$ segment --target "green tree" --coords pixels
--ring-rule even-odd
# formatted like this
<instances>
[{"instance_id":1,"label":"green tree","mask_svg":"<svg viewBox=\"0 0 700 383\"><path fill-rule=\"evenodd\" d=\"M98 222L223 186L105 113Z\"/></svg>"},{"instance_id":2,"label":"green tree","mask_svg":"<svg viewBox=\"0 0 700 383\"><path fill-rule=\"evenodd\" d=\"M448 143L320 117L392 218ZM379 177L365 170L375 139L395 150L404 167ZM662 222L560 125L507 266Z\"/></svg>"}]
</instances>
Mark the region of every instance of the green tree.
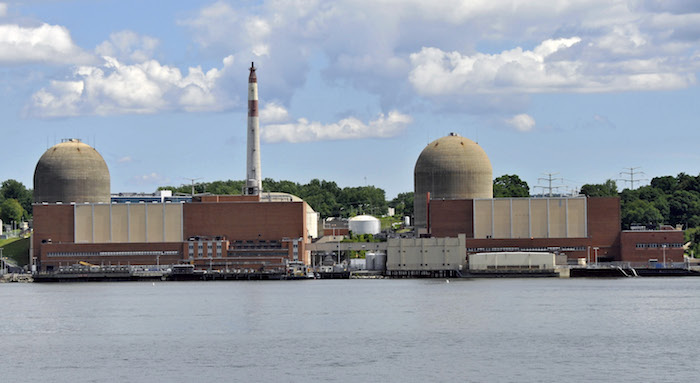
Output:
<instances>
[{"instance_id":1,"label":"green tree","mask_svg":"<svg viewBox=\"0 0 700 383\"><path fill-rule=\"evenodd\" d=\"M414 192L406 192L404 193L399 193L396 198L392 199L389 203L389 207L394 207L396 215L401 217L406 216L413 216L414 208Z\"/></svg>"},{"instance_id":2,"label":"green tree","mask_svg":"<svg viewBox=\"0 0 700 383\"><path fill-rule=\"evenodd\" d=\"M363 186L361 187L349 187L343 188L338 199L348 215L363 214L367 214L382 215L387 213L387 204L384 190L371 186Z\"/></svg>"},{"instance_id":3,"label":"green tree","mask_svg":"<svg viewBox=\"0 0 700 383\"><path fill-rule=\"evenodd\" d=\"M30 215L32 211L33 193L31 189L27 189L22 183L13 179L5 180L0 187L0 203L5 200L10 199L14 199L18 201L24 210Z\"/></svg>"},{"instance_id":4,"label":"green tree","mask_svg":"<svg viewBox=\"0 0 700 383\"><path fill-rule=\"evenodd\" d=\"M690 242L690 246L689 249L693 256L697 258L700 257L700 227L692 227L694 228L689 228L684 231L684 238L686 242Z\"/></svg>"},{"instance_id":5,"label":"green tree","mask_svg":"<svg viewBox=\"0 0 700 383\"><path fill-rule=\"evenodd\" d=\"M663 221L663 217L653 204L647 201L641 200L637 200L625 205L621 212L622 225L623 229L629 229L631 225L636 224L654 227L658 227Z\"/></svg>"},{"instance_id":6,"label":"green tree","mask_svg":"<svg viewBox=\"0 0 700 383\"><path fill-rule=\"evenodd\" d=\"M608 179L605 183L601 184L586 184L581 187L580 193L585 195L589 197L603 197L618 196L617 186L614 180Z\"/></svg>"},{"instance_id":7,"label":"green tree","mask_svg":"<svg viewBox=\"0 0 700 383\"><path fill-rule=\"evenodd\" d=\"M0 205L0 220L2 220L4 224L9 224L12 220L18 223L22 221L25 211L17 200L13 198L5 199Z\"/></svg>"},{"instance_id":8,"label":"green tree","mask_svg":"<svg viewBox=\"0 0 700 383\"><path fill-rule=\"evenodd\" d=\"M670 197L668 201L670 213L670 219L669 223L673 225L678 224L683 224L687 227L691 227L700 226L700 193L682 190L676 190Z\"/></svg>"},{"instance_id":9,"label":"green tree","mask_svg":"<svg viewBox=\"0 0 700 383\"><path fill-rule=\"evenodd\" d=\"M493 183L493 195L495 198L506 197L529 197L530 191L528 184L516 175L508 175L506 174L495 179Z\"/></svg>"},{"instance_id":10,"label":"green tree","mask_svg":"<svg viewBox=\"0 0 700 383\"><path fill-rule=\"evenodd\" d=\"M684 173L679 173L676 178L677 180L678 189L681 190L696 192L700 192L700 182L697 177L691 176Z\"/></svg>"},{"instance_id":11,"label":"green tree","mask_svg":"<svg viewBox=\"0 0 700 383\"><path fill-rule=\"evenodd\" d=\"M650 185L655 188L659 189L665 193L663 194L672 194L678 187L678 183L675 177L671 176L664 176L662 177L655 177L651 180Z\"/></svg>"}]
</instances>

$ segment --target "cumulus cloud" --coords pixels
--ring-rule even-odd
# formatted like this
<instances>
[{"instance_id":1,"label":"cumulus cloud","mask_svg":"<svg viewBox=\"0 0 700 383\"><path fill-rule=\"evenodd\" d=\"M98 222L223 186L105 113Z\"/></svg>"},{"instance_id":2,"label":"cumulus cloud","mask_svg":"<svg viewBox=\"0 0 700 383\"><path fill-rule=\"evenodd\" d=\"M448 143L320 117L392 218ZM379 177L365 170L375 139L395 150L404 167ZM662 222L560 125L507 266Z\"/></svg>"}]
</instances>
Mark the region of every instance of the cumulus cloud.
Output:
<instances>
[{"instance_id":1,"label":"cumulus cloud","mask_svg":"<svg viewBox=\"0 0 700 383\"><path fill-rule=\"evenodd\" d=\"M7 15L8 7L6 3L4 3L0 2L0 17L6 17Z\"/></svg>"},{"instance_id":2,"label":"cumulus cloud","mask_svg":"<svg viewBox=\"0 0 700 383\"><path fill-rule=\"evenodd\" d=\"M274 123L285 122L289 120L289 114L286 108L274 102L267 102L264 106L260 111L260 121L265 124L266 123Z\"/></svg>"},{"instance_id":3,"label":"cumulus cloud","mask_svg":"<svg viewBox=\"0 0 700 383\"><path fill-rule=\"evenodd\" d=\"M530 131L534 128L535 124L534 118L527 114L518 114L509 119L506 120L506 123L517 130L522 132L526 132Z\"/></svg>"},{"instance_id":4,"label":"cumulus cloud","mask_svg":"<svg viewBox=\"0 0 700 383\"><path fill-rule=\"evenodd\" d=\"M147 36L141 36L132 31L127 30L114 33L112 33L109 40L102 43L96 47L95 51L98 55L103 56L113 57L121 60L135 62L142 62L152 58L154 50L158 45L159 41L155 38Z\"/></svg>"},{"instance_id":5,"label":"cumulus cloud","mask_svg":"<svg viewBox=\"0 0 700 383\"><path fill-rule=\"evenodd\" d=\"M102 66L80 66L74 72L72 81L53 81L51 85L36 92L28 108L28 114L41 117L57 117L90 114L105 115L127 113L153 113L169 110L202 111L222 110L231 103L226 92L221 90L220 81L224 73L233 65L234 59L230 56L223 60L222 69L213 68L205 72L201 67L191 67L184 76L178 68L160 64L153 60L131 65L122 63L115 58L105 57Z\"/></svg>"},{"instance_id":6,"label":"cumulus cloud","mask_svg":"<svg viewBox=\"0 0 700 383\"><path fill-rule=\"evenodd\" d=\"M388 115L380 114L378 118L369 122L365 123L354 117L345 118L335 123L325 124L318 122L312 122L302 118L293 123L264 125L261 136L264 141L272 143L279 142L288 142L293 143L317 141L359 139L368 138L386 138L398 135L406 126L412 122L412 118L397 111L390 111Z\"/></svg>"},{"instance_id":7,"label":"cumulus cloud","mask_svg":"<svg viewBox=\"0 0 700 383\"><path fill-rule=\"evenodd\" d=\"M37 27L24 27L14 24L1 24L0 29L0 63L20 64L37 62L44 63L74 64L87 63L93 60L92 56L85 52L74 43L67 28L56 25L43 24Z\"/></svg>"},{"instance_id":8,"label":"cumulus cloud","mask_svg":"<svg viewBox=\"0 0 700 383\"><path fill-rule=\"evenodd\" d=\"M287 1L267 0L256 2L216 1L181 17L178 23L188 31L204 57L245 57L258 65L262 100L275 100L286 106L298 90L304 88L309 73L320 68L325 86L354 88L379 101L382 110L403 109L407 104L471 113L496 110L499 120L522 112L530 94L541 93L651 91L682 88L694 84L700 61L697 46L700 32L697 0L554 0L546 2L523 0L495 1L354 0L320 1ZM201 72L195 76L151 60L159 41L122 30L94 49L97 54L115 59L120 66L85 61L69 78L59 78L34 94L31 110L38 116L125 113L151 113L163 110L220 110L227 96L220 91L225 64L218 77ZM0 31L0 63L38 61L72 63L80 57L91 58L74 44L65 28L46 25L23 29L18 34L25 36L38 35L41 28L52 28L31 50L27 42L12 46ZM271 103L266 123L278 123L274 108ZM192 76L203 80L188 87L181 83ZM177 74L159 77L153 71ZM133 86L142 82L142 90Z\"/></svg>"},{"instance_id":9,"label":"cumulus cloud","mask_svg":"<svg viewBox=\"0 0 700 383\"><path fill-rule=\"evenodd\" d=\"M568 50L583 41L578 36L564 39L546 40L532 50L517 48L496 54L482 54L464 55L458 52L446 52L436 48L425 48L411 55L412 69L409 79L416 91L427 96L438 95L511 92L518 93L569 92L605 92L643 90L660 90L682 88L695 82L693 73L675 72L665 60L637 58L606 63L588 62L574 58ZM622 51L644 44L644 39L631 34L628 39L609 39L610 35L598 42L599 47ZM628 41L633 46L625 47L620 40Z\"/></svg>"},{"instance_id":10,"label":"cumulus cloud","mask_svg":"<svg viewBox=\"0 0 700 383\"><path fill-rule=\"evenodd\" d=\"M120 158L117 160L117 163L129 163L133 161L133 159L129 156L125 156Z\"/></svg>"},{"instance_id":11,"label":"cumulus cloud","mask_svg":"<svg viewBox=\"0 0 700 383\"><path fill-rule=\"evenodd\" d=\"M485 99L516 93L650 91L686 87L694 83L698 64L695 43L700 36L696 12L698 2L689 0L557 0L542 2L523 0L501 1L478 1L446 0L435 3L420 0L378 0L339 0L331 2L290 2L270 1L232 6L220 1L203 8L179 23L189 29L202 49L210 51L226 49L240 56L255 57L267 71L266 93L286 103L303 84L315 52L321 52L328 65L323 69L323 79L332 84L349 85L380 97L382 109L389 110L423 98L441 97L439 107L470 107L461 97L476 94ZM504 50L503 45L513 41L512 46ZM357 20L362 20L363 28L358 28Z\"/></svg>"}]
</instances>

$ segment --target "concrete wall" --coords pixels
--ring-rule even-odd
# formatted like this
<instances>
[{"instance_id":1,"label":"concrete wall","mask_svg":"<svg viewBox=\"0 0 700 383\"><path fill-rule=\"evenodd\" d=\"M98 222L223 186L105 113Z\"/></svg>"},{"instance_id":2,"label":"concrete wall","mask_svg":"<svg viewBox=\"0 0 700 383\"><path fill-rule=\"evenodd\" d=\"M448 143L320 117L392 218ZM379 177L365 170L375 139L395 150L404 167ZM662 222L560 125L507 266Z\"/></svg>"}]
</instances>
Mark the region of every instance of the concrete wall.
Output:
<instances>
[{"instance_id":1,"label":"concrete wall","mask_svg":"<svg viewBox=\"0 0 700 383\"><path fill-rule=\"evenodd\" d=\"M509 269L513 270L524 269L530 269L553 270L556 264L556 255L552 253L538 252L499 252L497 253L486 253L470 254L468 258L469 270L481 271L488 270L500 270Z\"/></svg>"},{"instance_id":2,"label":"concrete wall","mask_svg":"<svg viewBox=\"0 0 700 383\"><path fill-rule=\"evenodd\" d=\"M455 238L389 238L387 245L387 271L397 271L406 270L410 271L427 270L462 270L466 264L466 236L462 234Z\"/></svg>"}]
</instances>

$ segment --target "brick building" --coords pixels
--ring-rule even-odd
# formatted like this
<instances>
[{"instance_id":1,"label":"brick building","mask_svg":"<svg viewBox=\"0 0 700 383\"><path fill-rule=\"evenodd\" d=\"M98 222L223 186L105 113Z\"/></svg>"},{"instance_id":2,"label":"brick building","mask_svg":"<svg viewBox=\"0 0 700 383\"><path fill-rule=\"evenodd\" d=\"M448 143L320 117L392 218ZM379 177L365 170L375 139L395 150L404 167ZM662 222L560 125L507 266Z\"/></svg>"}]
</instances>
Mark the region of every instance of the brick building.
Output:
<instances>
[{"instance_id":1,"label":"brick building","mask_svg":"<svg viewBox=\"0 0 700 383\"><path fill-rule=\"evenodd\" d=\"M196 200L191 203L61 204L34 204L34 232L31 252L39 270L44 271L81 261L99 265L144 265L192 263L199 268L224 269L267 269L284 267L286 262L297 260L309 264L309 255L305 248L309 237L306 224L307 206L306 202L260 202L257 196L215 196Z\"/></svg>"},{"instance_id":2,"label":"brick building","mask_svg":"<svg viewBox=\"0 0 700 383\"><path fill-rule=\"evenodd\" d=\"M611 261L632 262L646 262L657 259L661 262L665 253L667 262L683 262L683 230L621 231L620 199L616 197L570 197L566 198L515 198L430 200L428 207L428 230L432 237L456 237L461 233L466 234L467 254L474 253L508 251L551 251L565 253L571 262L583 257L589 262L607 262Z\"/></svg>"}]
</instances>

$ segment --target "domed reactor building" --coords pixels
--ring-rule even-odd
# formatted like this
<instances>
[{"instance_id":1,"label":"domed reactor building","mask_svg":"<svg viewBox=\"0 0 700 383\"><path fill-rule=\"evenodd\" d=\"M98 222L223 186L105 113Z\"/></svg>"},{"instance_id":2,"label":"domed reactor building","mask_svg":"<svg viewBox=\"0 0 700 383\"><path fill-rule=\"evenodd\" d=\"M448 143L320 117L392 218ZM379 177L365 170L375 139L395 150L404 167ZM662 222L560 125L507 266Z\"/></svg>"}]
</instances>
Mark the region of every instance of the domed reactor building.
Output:
<instances>
[{"instance_id":1,"label":"domed reactor building","mask_svg":"<svg viewBox=\"0 0 700 383\"><path fill-rule=\"evenodd\" d=\"M493 182L492 167L489 159L484 150L475 142L453 133L430 143L421 153L416 163L414 171L414 203L415 225L417 229L426 228L427 224L427 203L428 193L430 193L430 199L466 199L493 198Z\"/></svg>"},{"instance_id":2,"label":"domed reactor building","mask_svg":"<svg viewBox=\"0 0 700 383\"><path fill-rule=\"evenodd\" d=\"M42 156L36 166L34 176L34 203L55 203L59 202L66 203L110 203L110 176L108 168L102 156L93 148L77 139L65 139L60 143L48 149Z\"/></svg>"}]
</instances>

